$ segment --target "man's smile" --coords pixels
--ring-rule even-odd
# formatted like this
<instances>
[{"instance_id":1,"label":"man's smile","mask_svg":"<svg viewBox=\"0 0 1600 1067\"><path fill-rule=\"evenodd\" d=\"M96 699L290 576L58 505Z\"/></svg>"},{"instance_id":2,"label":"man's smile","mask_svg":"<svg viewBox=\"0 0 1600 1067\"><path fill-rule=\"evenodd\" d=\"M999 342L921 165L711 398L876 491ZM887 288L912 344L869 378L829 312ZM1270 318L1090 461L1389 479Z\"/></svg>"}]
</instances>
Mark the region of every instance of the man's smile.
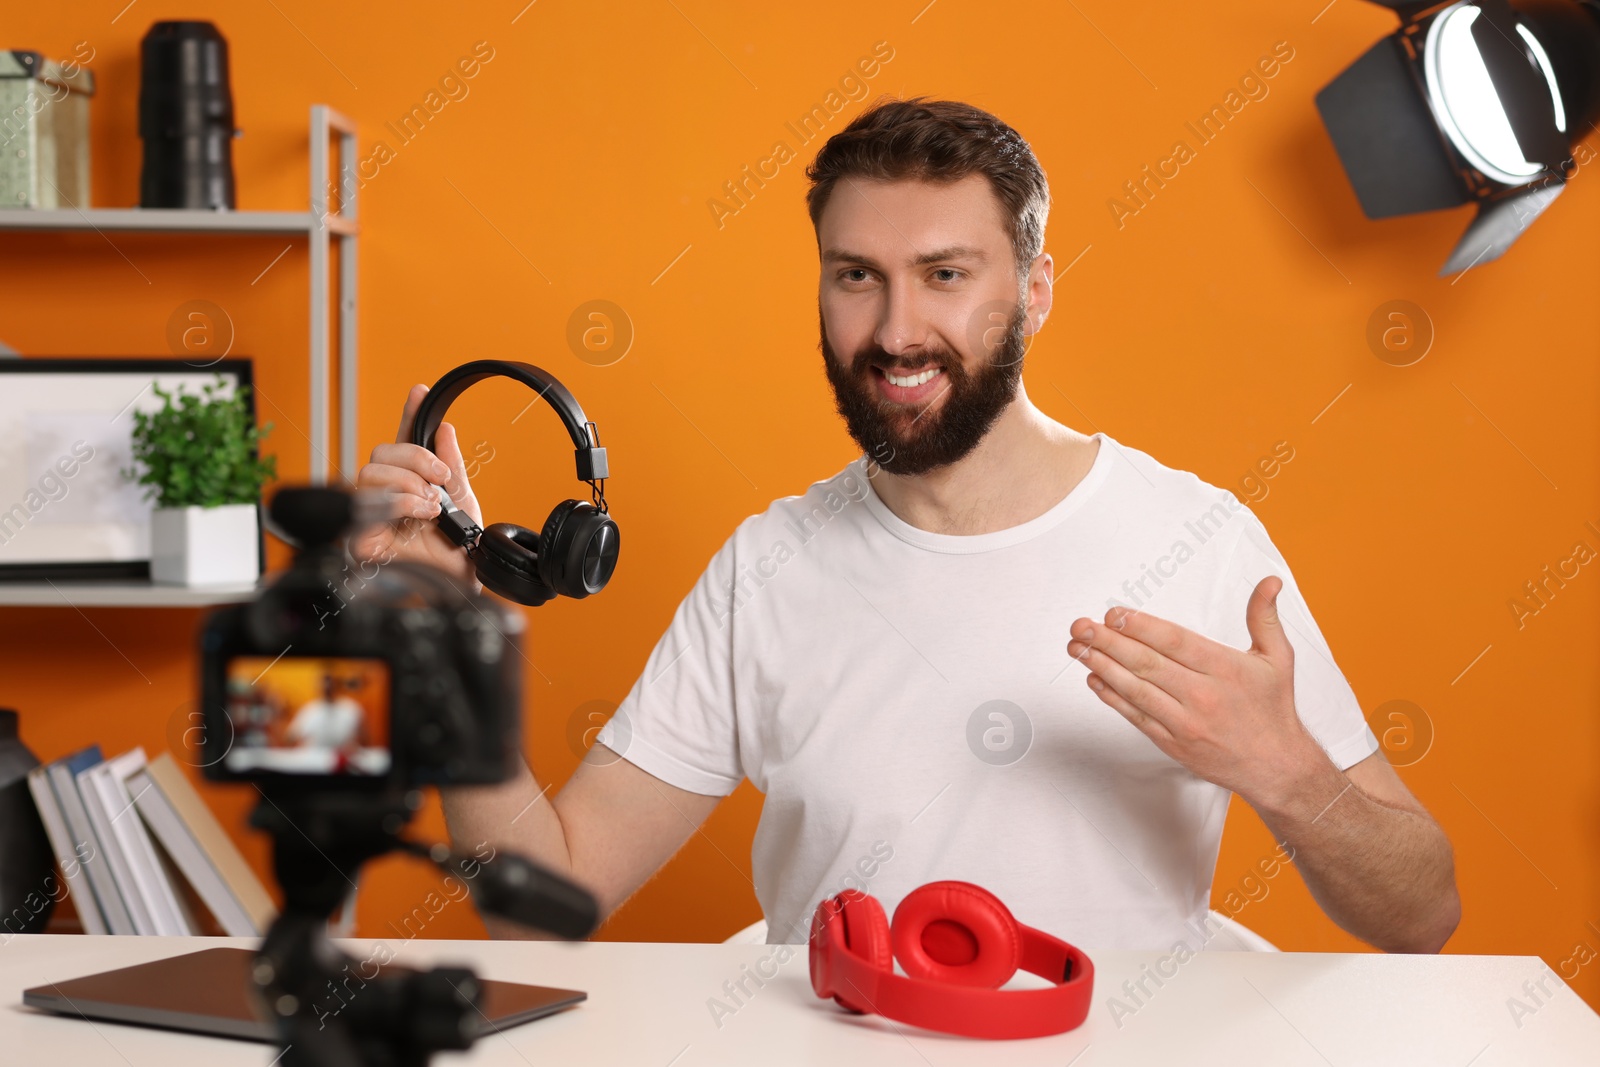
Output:
<instances>
[{"instance_id":1,"label":"man's smile","mask_svg":"<svg viewBox=\"0 0 1600 1067\"><path fill-rule=\"evenodd\" d=\"M927 366L916 372L895 371L874 365L871 369L877 392L883 398L901 404L913 404L936 396L945 388L943 367Z\"/></svg>"}]
</instances>

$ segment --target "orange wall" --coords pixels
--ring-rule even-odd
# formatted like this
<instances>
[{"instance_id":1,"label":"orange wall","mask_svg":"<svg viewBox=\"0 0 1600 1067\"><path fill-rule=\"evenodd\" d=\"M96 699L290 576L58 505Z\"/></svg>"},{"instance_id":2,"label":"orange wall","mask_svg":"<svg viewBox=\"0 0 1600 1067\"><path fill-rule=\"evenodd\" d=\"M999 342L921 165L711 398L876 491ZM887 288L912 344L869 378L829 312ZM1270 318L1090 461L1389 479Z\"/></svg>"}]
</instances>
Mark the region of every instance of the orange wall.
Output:
<instances>
[{"instance_id":1,"label":"orange wall","mask_svg":"<svg viewBox=\"0 0 1600 1067\"><path fill-rule=\"evenodd\" d=\"M67 58L80 40L94 48L94 192L100 206L137 200L137 41L157 17L213 18L231 39L241 208L303 208L307 107L327 101L361 123L364 155L382 138L391 150L362 190L360 451L389 437L406 388L472 356L528 358L562 375L602 426L618 472L610 490L628 545L616 582L599 598L530 612L527 750L538 773L560 783L579 759L569 740L589 707L624 696L680 598L739 519L839 468L853 455L817 363L814 241L803 208L803 165L816 151L786 130L881 40L894 50L868 89L968 99L1016 125L1041 157L1055 196L1047 243L1062 268L1054 317L1030 352L1027 386L1045 411L1086 433L1100 430L1246 498L1241 479L1282 440L1295 449L1254 507L1287 557L1341 665L1366 708L1409 699L1431 721L1432 747L1402 775L1453 836L1465 911L1450 952L1538 954L1558 969L1580 943L1600 951L1598 578L1585 568L1520 628L1507 602L1581 541L1600 549L1594 294L1600 286L1600 190L1586 172L1505 259L1451 282L1433 276L1468 219L1462 212L1370 223L1362 217L1313 108L1313 94L1393 23L1374 5L1319 4L1081 5L891 5L535 4L396 4L368 17L348 6L287 0L271 5L195 2L74 18L60 5L21 5L7 15L7 44ZM224 306L237 326L235 351L253 355L282 474L306 472L305 247L274 238L181 238L5 235L0 336L26 354L165 354L167 316L191 298ZM0 613L1 700L22 709L25 738L46 759L89 741L159 750L192 693L196 612L51 608ZM760 799L747 785L604 932L611 938L712 939L757 917L747 857ZM489 518L535 523L574 487L554 418L509 422L525 400L508 385L465 397L456 416L464 442L494 453L476 481ZM1108 203L1280 40L1295 50L1269 87L1137 214L1118 219ZM1322 916L1297 878L1283 874L1239 917L1287 949L1360 948ZM1398 369L1374 358L1364 332L1378 305L1403 297L1425 307L1438 336L1421 363ZM621 304L638 331L631 352L612 367L582 363L565 342L568 314L592 298ZM360 907L360 932L381 936L437 884L430 872L398 859L371 868ZM482 40L494 56L410 144L386 130ZM1256 816L1235 804L1217 871L1217 902L1273 847ZM782 139L799 155L719 226L707 202ZM263 847L242 825L244 791L205 788L258 863ZM424 935L477 936L482 928L464 906L451 905ZM1600 963L1587 964L1572 984L1600 1005ZM857 99L830 122L830 133L864 106Z\"/></svg>"}]
</instances>

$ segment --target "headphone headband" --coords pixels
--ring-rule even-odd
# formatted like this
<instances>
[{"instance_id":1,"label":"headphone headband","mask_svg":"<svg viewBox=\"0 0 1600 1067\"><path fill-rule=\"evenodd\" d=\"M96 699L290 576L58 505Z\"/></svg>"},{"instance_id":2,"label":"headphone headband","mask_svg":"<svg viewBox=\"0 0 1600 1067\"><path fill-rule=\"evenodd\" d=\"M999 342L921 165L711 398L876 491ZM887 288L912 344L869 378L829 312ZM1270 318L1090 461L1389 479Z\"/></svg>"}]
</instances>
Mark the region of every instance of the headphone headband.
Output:
<instances>
[{"instance_id":1,"label":"headphone headband","mask_svg":"<svg viewBox=\"0 0 1600 1067\"><path fill-rule=\"evenodd\" d=\"M609 477L606 449L599 446L597 427L588 419L572 394L550 374L529 363L493 359L468 362L446 373L426 394L415 416L411 441L434 452L436 433L451 403L470 386L491 377L508 377L525 384L548 402L563 422L574 444L577 476L580 481L593 482Z\"/></svg>"}]
</instances>

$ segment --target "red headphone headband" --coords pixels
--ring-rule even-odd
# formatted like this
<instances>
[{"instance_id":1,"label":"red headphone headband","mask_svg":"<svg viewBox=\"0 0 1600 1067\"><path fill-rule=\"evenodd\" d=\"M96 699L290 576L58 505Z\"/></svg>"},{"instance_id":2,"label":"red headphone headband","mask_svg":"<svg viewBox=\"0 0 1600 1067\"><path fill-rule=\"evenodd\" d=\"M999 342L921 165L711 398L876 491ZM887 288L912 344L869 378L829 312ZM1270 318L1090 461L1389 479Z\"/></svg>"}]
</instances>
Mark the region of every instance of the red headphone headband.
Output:
<instances>
[{"instance_id":1,"label":"red headphone headband","mask_svg":"<svg viewBox=\"0 0 1600 1067\"><path fill-rule=\"evenodd\" d=\"M819 903L812 920L809 955L812 986L818 997L833 998L848 1010L874 1013L936 1031L982 1038L1024 1038L1060 1033L1078 1027L1086 1018L1092 997L1093 964L1083 952L1058 938L1018 923L1004 905L988 891L968 882L947 881L928 884L908 894L896 910L892 929L877 900L852 889ZM1057 983L1050 988L1004 991L999 988L1020 968ZM907 975L893 973L896 958Z\"/></svg>"}]
</instances>

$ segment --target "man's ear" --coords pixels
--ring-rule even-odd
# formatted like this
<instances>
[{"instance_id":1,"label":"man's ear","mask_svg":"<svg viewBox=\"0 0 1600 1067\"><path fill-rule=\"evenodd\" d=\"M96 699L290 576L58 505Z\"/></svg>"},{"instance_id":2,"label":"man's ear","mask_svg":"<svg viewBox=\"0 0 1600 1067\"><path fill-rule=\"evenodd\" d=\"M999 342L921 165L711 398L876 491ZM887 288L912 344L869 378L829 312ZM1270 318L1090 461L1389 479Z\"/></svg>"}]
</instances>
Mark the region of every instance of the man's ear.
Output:
<instances>
[{"instance_id":1,"label":"man's ear","mask_svg":"<svg viewBox=\"0 0 1600 1067\"><path fill-rule=\"evenodd\" d=\"M1053 304L1054 260L1048 252L1042 252L1034 260L1029 272L1024 334L1031 335L1040 331L1047 319Z\"/></svg>"}]
</instances>

